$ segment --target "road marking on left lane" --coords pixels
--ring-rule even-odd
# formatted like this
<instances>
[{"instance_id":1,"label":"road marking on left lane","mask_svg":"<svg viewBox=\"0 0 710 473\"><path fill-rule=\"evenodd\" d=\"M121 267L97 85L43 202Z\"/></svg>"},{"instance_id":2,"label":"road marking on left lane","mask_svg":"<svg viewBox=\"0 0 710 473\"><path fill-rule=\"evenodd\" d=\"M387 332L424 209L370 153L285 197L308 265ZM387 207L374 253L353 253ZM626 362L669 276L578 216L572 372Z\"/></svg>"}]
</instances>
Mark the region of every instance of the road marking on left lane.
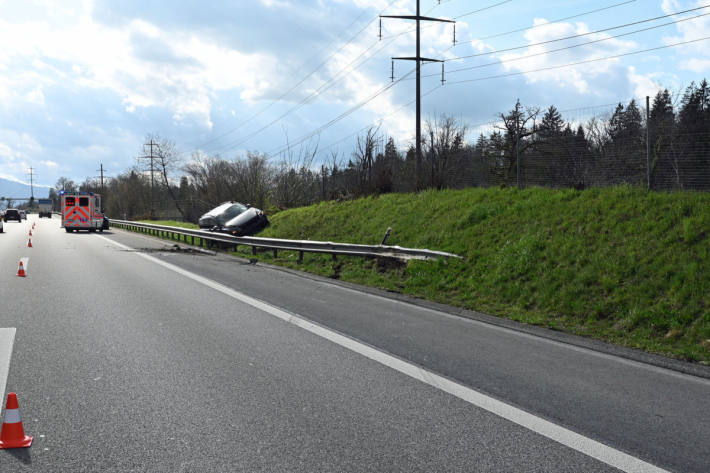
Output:
<instances>
[{"instance_id":1,"label":"road marking on left lane","mask_svg":"<svg viewBox=\"0 0 710 473\"><path fill-rule=\"evenodd\" d=\"M0 328L0 396L4 399L5 390L13 347L16 330L16 328Z\"/></svg>"},{"instance_id":2,"label":"road marking on left lane","mask_svg":"<svg viewBox=\"0 0 710 473\"><path fill-rule=\"evenodd\" d=\"M310 321L303 317L263 302L222 284L144 253L103 236L97 236L122 249L132 251L138 256L215 290L338 345L419 381L456 397L473 405L574 450L627 473L669 473L663 469L614 448L484 394L472 388L446 378L436 373L382 351L374 347Z\"/></svg>"}]
</instances>

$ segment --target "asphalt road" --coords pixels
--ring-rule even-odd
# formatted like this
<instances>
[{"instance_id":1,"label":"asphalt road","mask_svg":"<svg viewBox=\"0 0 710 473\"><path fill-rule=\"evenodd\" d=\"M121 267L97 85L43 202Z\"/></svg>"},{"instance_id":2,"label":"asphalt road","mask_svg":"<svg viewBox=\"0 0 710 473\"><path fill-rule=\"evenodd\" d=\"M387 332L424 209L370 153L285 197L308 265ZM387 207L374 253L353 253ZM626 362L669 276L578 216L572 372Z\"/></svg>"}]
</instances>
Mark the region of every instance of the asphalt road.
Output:
<instances>
[{"instance_id":1,"label":"asphalt road","mask_svg":"<svg viewBox=\"0 0 710 473\"><path fill-rule=\"evenodd\" d=\"M672 471L706 472L710 470L710 381L427 309L321 280L217 255L169 251L169 244L117 230L106 234L64 233L57 220L38 219L34 214L28 222L8 223L0 237L0 327L16 327L5 392L17 391L26 432L36 437L30 449L0 451L0 471L135 471L139 472L324 471L616 471L610 465L585 454L571 442L550 440L550 436L495 414L442 388L442 381L423 382L344 346L288 321L288 314L314 322L326 332L346 335L354 343L425 369L505 404L640 460L638 472L654 466ZM27 278L16 277L18 260L28 256ZM244 293L275 308L269 309L232 294ZM26 247L31 222L36 221L32 248ZM285 310L287 321L273 316Z\"/></svg>"}]
</instances>

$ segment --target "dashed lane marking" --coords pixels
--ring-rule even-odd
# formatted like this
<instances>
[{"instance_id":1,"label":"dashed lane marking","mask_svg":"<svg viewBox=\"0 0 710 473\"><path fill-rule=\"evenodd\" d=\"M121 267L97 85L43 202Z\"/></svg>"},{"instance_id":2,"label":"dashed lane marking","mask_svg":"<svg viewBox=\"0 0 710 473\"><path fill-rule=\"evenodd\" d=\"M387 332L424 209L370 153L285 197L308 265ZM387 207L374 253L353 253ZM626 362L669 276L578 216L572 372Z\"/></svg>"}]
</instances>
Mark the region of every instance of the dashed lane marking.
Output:
<instances>
[{"instance_id":1,"label":"dashed lane marking","mask_svg":"<svg viewBox=\"0 0 710 473\"><path fill-rule=\"evenodd\" d=\"M0 394L4 401L5 390L13 347L16 330L15 328L0 328Z\"/></svg>"}]
</instances>

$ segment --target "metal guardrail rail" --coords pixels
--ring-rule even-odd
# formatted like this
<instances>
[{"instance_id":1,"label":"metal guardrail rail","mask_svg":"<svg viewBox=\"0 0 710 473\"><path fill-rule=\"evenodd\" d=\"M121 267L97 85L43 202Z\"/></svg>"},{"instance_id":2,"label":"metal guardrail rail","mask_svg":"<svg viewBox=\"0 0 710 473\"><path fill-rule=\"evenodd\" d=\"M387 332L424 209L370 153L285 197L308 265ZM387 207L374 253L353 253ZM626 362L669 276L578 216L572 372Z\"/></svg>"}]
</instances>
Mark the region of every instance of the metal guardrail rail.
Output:
<instances>
[{"instance_id":1,"label":"metal guardrail rail","mask_svg":"<svg viewBox=\"0 0 710 473\"><path fill-rule=\"evenodd\" d=\"M200 230L111 219L110 224L115 227L163 237L168 237L172 240L184 241L179 236L184 236L185 243L190 238L190 244L195 245L195 238L199 238L199 244L204 246L206 242L218 242L235 246L244 245L251 246L255 255L258 247L272 250L276 257L278 250L299 251L299 262L303 260L303 252L332 254L334 258L338 255L345 255L371 257L392 258L406 261L411 259L428 260L443 258L461 258L460 256L450 253L425 249L413 249L396 246L376 245L368 245L301 240L294 240L252 237L238 237L226 234Z\"/></svg>"}]
</instances>

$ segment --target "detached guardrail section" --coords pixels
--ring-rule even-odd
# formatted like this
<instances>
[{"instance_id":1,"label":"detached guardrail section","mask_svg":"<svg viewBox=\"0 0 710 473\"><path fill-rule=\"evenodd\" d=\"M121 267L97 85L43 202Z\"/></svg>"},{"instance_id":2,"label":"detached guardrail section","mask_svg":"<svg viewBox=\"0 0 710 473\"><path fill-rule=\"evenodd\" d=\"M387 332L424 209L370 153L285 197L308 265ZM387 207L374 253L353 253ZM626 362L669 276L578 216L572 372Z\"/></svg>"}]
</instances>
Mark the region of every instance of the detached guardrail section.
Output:
<instances>
[{"instance_id":1,"label":"detached guardrail section","mask_svg":"<svg viewBox=\"0 0 710 473\"><path fill-rule=\"evenodd\" d=\"M388 258L392 258L406 261L411 259L428 260L443 258L460 258L460 256L446 252L423 249L413 249L396 246L376 245L367 245L301 240L293 240L253 237L238 237L226 234L202 230L196 230L178 227L167 226L112 219L109 223L114 227L186 242L190 239L190 244L195 246L195 239L198 238L200 246L212 246L207 242L218 242L233 245L235 249L240 245L246 245L252 247L252 253L256 254L258 248L271 249L275 258L280 250L299 252L298 262L302 262L304 252L332 254L334 259L339 255Z\"/></svg>"}]
</instances>

